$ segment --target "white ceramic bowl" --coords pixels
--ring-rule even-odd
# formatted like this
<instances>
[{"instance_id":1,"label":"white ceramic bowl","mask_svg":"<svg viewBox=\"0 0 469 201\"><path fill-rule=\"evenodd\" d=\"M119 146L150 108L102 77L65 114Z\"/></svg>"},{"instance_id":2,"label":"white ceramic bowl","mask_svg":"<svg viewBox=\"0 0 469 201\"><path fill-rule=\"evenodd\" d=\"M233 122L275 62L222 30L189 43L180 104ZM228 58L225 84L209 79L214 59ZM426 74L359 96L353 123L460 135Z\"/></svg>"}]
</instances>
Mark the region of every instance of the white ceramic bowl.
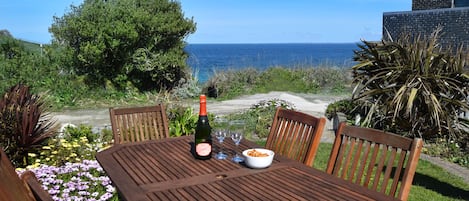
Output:
<instances>
[{"instance_id":1,"label":"white ceramic bowl","mask_svg":"<svg viewBox=\"0 0 469 201\"><path fill-rule=\"evenodd\" d=\"M257 169L269 167L272 163L274 156L275 153L271 150L260 148L257 148L253 149L248 149L243 151L242 153L245 158L245 163L248 167ZM267 156L252 156L249 153L254 150L261 153L267 154Z\"/></svg>"}]
</instances>

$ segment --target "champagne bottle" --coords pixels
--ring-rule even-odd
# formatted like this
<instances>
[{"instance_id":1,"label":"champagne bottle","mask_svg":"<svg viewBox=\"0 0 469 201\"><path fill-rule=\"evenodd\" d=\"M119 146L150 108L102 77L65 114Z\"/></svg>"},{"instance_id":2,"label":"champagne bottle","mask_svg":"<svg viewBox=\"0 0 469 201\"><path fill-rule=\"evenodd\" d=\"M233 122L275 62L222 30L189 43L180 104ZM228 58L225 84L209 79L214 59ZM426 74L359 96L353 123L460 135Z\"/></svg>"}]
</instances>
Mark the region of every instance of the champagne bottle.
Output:
<instances>
[{"instance_id":1,"label":"champagne bottle","mask_svg":"<svg viewBox=\"0 0 469 201\"><path fill-rule=\"evenodd\" d=\"M199 116L196 129L195 132L195 142L194 144L195 148L194 155L196 159L197 159L203 160L210 159L212 154L212 148L211 129L208 118L206 110L206 96L201 94L200 99L200 107Z\"/></svg>"}]
</instances>

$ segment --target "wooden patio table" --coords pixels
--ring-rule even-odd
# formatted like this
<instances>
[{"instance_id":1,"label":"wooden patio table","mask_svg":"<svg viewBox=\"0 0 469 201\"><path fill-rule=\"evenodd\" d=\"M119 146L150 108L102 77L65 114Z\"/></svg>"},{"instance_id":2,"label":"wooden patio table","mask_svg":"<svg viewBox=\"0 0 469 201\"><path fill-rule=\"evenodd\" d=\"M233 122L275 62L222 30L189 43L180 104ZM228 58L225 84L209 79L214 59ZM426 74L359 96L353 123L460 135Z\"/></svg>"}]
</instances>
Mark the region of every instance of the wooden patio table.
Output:
<instances>
[{"instance_id":1,"label":"wooden patio table","mask_svg":"<svg viewBox=\"0 0 469 201\"><path fill-rule=\"evenodd\" d=\"M299 162L276 155L271 166L264 169L251 169L242 164L234 163L230 159L222 160L212 159L203 161L194 159L190 149L193 145L193 136L174 137L161 140L131 143L116 145L97 154L96 158L112 181L122 198L129 201L152 200L212 200L216 201L225 200L361 200L394 200L385 195L328 174L324 172L307 166ZM243 139L238 150L260 147L254 143ZM228 137L224 142L225 151L232 152L234 145ZM218 143L214 142L214 146L218 146ZM212 152L217 154L218 149ZM233 153L229 153L230 158Z\"/></svg>"}]
</instances>

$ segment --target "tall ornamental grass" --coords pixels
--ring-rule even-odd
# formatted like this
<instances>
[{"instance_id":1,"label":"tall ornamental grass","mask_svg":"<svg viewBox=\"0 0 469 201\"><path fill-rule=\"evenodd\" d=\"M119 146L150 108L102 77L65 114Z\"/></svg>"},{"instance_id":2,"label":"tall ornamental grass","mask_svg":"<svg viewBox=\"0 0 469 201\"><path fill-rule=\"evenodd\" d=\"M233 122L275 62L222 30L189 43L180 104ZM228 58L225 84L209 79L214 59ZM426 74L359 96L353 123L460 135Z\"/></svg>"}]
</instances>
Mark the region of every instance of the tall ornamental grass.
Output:
<instances>
[{"instance_id":1,"label":"tall ornamental grass","mask_svg":"<svg viewBox=\"0 0 469 201\"><path fill-rule=\"evenodd\" d=\"M370 42L364 41L364 44L359 46L360 50L355 52L354 60L359 63L353 67L354 86L353 99L363 101L369 110L362 125L386 130L408 136L421 137L427 140L434 140L438 138L447 138L461 143L461 148L466 148L469 144L469 121L458 116L465 111L469 111L468 99L469 95L469 76L465 70L467 63L467 51L461 48L456 51L451 47L441 47L438 41L439 29L437 29L431 37L413 37L405 35L395 40L384 40L380 42Z\"/></svg>"}]
</instances>

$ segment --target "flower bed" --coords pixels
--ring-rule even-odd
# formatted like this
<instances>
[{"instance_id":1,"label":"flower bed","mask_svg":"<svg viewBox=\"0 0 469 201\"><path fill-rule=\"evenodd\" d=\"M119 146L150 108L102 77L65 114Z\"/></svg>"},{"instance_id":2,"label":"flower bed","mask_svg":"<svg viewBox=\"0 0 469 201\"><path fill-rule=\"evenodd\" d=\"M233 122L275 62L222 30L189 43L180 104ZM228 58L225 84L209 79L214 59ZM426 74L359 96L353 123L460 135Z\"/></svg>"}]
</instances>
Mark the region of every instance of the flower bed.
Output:
<instances>
[{"instance_id":1,"label":"flower bed","mask_svg":"<svg viewBox=\"0 0 469 201\"><path fill-rule=\"evenodd\" d=\"M116 190L112 185L112 183L96 160L84 160L80 163L66 163L65 165L58 167L45 165L41 165L38 167L28 169L35 173L43 187L52 197L55 201L69 200L78 201L83 200L87 200L91 201L96 200L102 201L109 200L118 200ZM25 171L25 169L16 171L20 174Z\"/></svg>"}]
</instances>

